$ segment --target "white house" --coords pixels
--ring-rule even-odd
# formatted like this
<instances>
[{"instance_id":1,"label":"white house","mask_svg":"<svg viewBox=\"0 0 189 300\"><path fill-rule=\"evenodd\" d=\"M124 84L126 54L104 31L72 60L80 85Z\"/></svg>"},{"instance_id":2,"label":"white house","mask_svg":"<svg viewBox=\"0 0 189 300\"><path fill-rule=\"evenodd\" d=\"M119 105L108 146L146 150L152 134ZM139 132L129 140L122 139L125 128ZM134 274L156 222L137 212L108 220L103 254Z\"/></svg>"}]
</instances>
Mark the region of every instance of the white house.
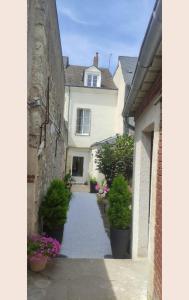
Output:
<instances>
[{"instance_id":1,"label":"white house","mask_svg":"<svg viewBox=\"0 0 189 300\"><path fill-rule=\"evenodd\" d=\"M72 176L77 183L84 183L88 180L90 176L100 176L96 170L95 161L95 154L91 147L95 143L115 135L116 134L117 114L116 116L118 90L108 69L98 67L98 52L93 61L93 65L89 67L84 66L70 65L68 57L64 57L65 75L66 86L65 87L65 119L68 124L68 138L67 161L66 171L71 171Z\"/></svg>"},{"instance_id":2,"label":"white house","mask_svg":"<svg viewBox=\"0 0 189 300\"><path fill-rule=\"evenodd\" d=\"M127 117L122 118L122 113L124 105L125 99L129 91L132 80L135 70L137 62L137 57L121 56L118 57L118 62L117 67L114 74L113 79L118 89L118 99L116 113L116 120L117 118L116 127L116 132L120 134L126 133L133 134L132 126L134 125L134 122L132 117L127 118Z\"/></svg>"}]
</instances>

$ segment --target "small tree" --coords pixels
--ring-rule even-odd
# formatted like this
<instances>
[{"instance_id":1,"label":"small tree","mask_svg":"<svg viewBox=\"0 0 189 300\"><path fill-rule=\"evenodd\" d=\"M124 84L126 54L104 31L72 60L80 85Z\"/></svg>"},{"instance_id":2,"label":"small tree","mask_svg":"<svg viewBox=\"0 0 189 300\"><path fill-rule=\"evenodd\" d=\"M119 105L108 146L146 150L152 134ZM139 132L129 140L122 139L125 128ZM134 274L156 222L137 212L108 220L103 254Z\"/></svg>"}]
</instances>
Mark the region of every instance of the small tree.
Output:
<instances>
[{"instance_id":1,"label":"small tree","mask_svg":"<svg viewBox=\"0 0 189 300\"><path fill-rule=\"evenodd\" d=\"M108 214L111 227L117 229L127 229L131 223L131 194L128 188L128 185L126 181L122 175L118 175L120 176L115 177L113 181L112 187L110 189L108 196L108 198L110 206L108 210Z\"/></svg>"},{"instance_id":2,"label":"small tree","mask_svg":"<svg viewBox=\"0 0 189 300\"><path fill-rule=\"evenodd\" d=\"M63 181L58 179L54 179L51 183L44 198L44 201L42 201L39 210L39 216L43 218L43 222L46 227L50 229L56 228L64 225L66 221L68 208L69 204L69 200L71 196L70 192Z\"/></svg>"},{"instance_id":3,"label":"small tree","mask_svg":"<svg viewBox=\"0 0 189 300\"><path fill-rule=\"evenodd\" d=\"M103 173L106 179L109 186L111 186L113 180L117 175L121 174L123 175L125 179L129 180L130 179L132 175L133 163L133 157L134 141L132 136L125 135L121 136L117 135L116 139L115 144L104 144L97 152L96 157L97 169L102 173Z\"/></svg>"}]
</instances>

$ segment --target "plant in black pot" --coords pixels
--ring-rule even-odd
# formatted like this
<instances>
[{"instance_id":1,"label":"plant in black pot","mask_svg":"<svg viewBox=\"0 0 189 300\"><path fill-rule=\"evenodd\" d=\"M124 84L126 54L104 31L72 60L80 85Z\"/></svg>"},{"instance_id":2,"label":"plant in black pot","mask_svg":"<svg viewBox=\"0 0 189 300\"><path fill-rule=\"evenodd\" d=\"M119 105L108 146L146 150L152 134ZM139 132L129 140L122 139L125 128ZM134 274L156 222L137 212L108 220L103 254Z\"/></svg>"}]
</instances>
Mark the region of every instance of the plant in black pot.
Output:
<instances>
[{"instance_id":1,"label":"plant in black pot","mask_svg":"<svg viewBox=\"0 0 189 300\"><path fill-rule=\"evenodd\" d=\"M131 194L128 188L127 182L122 175L118 175L120 176L115 177L113 181L112 185L108 194L109 205L108 214L110 225L110 237L112 252L114 258L126 258L126 256L130 241L130 235L131 213Z\"/></svg>"},{"instance_id":2,"label":"plant in black pot","mask_svg":"<svg viewBox=\"0 0 189 300\"><path fill-rule=\"evenodd\" d=\"M67 188L69 188L67 189L71 191L72 181L71 171L68 172L70 173L65 174L64 178L63 179L63 180L66 185Z\"/></svg>"},{"instance_id":3,"label":"plant in black pot","mask_svg":"<svg viewBox=\"0 0 189 300\"><path fill-rule=\"evenodd\" d=\"M39 217L42 218L43 222L43 231L48 235L56 239L61 243L62 242L64 225L66 221L67 217L67 213L69 205L69 201L71 196L70 192L63 181L58 179L54 179L51 183L48 189L43 201L41 203L39 210Z\"/></svg>"},{"instance_id":4,"label":"plant in black pot","mask_svg":"<svg viewBox=\"0 0 189 300\"><path fill-rule=\"evenodd\" d=\"M97 193L96 187L97 183L97 181L95 177L91 177L90 180L90 193Z\"/></svg>"}]
</instances>

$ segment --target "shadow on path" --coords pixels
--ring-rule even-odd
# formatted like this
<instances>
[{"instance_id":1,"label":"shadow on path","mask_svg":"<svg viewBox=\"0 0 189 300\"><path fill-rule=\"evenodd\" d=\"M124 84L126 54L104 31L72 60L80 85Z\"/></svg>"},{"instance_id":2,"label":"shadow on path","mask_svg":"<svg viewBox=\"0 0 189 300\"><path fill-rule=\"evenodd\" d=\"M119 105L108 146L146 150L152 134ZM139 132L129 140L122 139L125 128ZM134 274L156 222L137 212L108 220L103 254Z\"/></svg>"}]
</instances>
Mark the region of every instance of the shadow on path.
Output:
<instances>
[{"instance_id":1,"label":"shadow on path","mask_svg":"<svg viewBox=\"0 0 189 300\"><path fill-rule=\"evenodd\" d=\"M109 259L105 260L99 259L68 259L56 258L48 265L47 269L39 274L29 272L28 277L28 300L146 300L147 272L147 265L145 261L134 262L130 260L117 260Z\"/></svg>"}]
</instances>

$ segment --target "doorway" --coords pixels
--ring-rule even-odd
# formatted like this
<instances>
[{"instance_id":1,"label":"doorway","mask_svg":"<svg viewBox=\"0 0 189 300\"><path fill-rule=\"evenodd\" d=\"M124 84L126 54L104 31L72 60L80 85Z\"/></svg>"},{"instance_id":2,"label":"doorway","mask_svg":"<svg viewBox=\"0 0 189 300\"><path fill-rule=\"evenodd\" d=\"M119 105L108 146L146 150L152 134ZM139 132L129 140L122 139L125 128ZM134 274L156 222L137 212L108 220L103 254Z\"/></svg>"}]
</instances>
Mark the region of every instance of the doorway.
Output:
<instances>
[{"instance_id":1,"label":"doorway","mask_svg":"<svg viewBox=\"0 0 189 300\"><path fill-rule=\"evenodd\" d=\"M77 177L83 177L83 171L84 161L84 157L77 156L73 156L72 167L72 176Z\"/></svg>"},{"instance_id":2,"label":"doorway","mask_svg":"<svg viewBox=\"0 0 189 300\"><path fill-rule=\"evenodd\" d=\"M153 160L153 156L154 130L152 125L147 128L142 132L141 144L140 177L139 200L139 216L138 239L138 256L144 257L148 257L148 249L150 229L151 209L151 202L152 180Z\"/></svg>"}]
</instances>

